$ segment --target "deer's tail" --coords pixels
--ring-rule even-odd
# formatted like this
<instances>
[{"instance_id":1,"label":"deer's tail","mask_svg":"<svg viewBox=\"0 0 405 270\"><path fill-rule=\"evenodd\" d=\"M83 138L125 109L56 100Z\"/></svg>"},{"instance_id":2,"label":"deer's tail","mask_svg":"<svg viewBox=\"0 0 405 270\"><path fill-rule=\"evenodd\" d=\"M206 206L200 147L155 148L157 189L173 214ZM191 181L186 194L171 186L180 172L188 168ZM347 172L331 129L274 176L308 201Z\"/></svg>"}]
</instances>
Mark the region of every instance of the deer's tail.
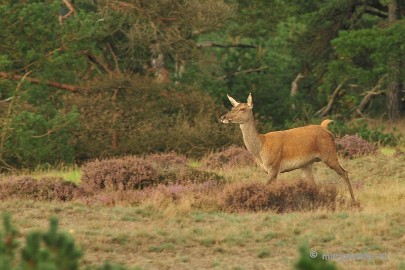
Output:
<instances>
[{"instance_id":1,"label":"deer's tail","mask_svg":"<svg viewBox=\"0 0 405 270\"><path fill-rule=\"evenodd\" d=\"M325 121L324 119L320 125L322 127L328 130L328 126L332 121L333 123L333 120L327 119Z\"/></svg>"}]
</instances>

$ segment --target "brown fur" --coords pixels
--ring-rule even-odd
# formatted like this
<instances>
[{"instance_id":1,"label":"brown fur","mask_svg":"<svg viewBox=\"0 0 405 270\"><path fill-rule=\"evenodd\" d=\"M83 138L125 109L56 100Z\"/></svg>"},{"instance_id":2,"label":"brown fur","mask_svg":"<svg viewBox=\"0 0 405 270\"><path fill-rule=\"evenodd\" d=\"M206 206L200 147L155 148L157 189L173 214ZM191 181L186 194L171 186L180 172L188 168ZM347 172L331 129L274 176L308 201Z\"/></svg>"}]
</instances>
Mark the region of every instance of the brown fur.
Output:
<instances>
[{"instance_id":1,"label":"brown fur","mask_svg":"<svg viewBox=\"0 0 405 270\"><path fill-rule=\"evenodd\" d=\"M327 129L328 125L332 120L326 119L319 125L312 125L281 131L270 132L265 134L260 134L256 131L252 109L253 107L252 97L249 95L247 103L241 103L228 96L233 106L232 110L220 118L223 123L239 123L242 131L244 142L247 148L255 158L256 162L269 174L269 183L276 180L279 173L291 171L297 169L301 169L304 177L309 180L314 185L316 185L313 178L312 165L315 162L322 161L342 177L345 181L349 189L353 201L354 203L355 199L347 172L340 166L336 151L336 146L333 134Z\"/></svg>"}]
</instances>

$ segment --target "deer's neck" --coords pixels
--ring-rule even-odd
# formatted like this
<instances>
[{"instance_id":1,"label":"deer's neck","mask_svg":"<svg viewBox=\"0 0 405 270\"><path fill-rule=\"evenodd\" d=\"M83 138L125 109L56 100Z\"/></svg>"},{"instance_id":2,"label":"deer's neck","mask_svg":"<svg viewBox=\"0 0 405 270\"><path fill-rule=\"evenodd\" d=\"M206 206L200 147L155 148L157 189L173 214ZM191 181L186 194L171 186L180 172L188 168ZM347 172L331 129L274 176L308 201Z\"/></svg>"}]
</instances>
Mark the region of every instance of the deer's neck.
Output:
<instances>
[{"instance_id":1,"label":"deer's neck","mask_svg":"<svg viewBox=\"0 0 405 270\"><path fill-rule=\"evenodd\" d=\"M242 132L243 138L245 145L249 151L250 152L256 157L259 158L260 156L260 151L263 143L259 133L257 132L254 120L250 121L242 124L240 124L240 127Z\"/></svg>"}]
</instances>

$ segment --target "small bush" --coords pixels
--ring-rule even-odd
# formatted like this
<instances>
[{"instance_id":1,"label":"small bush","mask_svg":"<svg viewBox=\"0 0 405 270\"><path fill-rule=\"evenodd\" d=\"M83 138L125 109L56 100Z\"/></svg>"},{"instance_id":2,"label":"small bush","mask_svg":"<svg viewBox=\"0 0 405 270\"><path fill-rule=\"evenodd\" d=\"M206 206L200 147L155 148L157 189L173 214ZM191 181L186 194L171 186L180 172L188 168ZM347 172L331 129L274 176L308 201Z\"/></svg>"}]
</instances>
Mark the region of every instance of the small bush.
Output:
<instances>
[{"instance_id":1,"label":"small bush","mask_svg":"<svg viewBox=\"0 0 405 270\"><path fill-rule=\"evenodd\" d=\"M225 168L232 168L238 166L254 165L254 161L253 157L250 152L246 149L242 147L231 146L223 151L217 153L213 153L207 156L203 161L203 166L210 169Z\"/></svg>"},{"instance_id":2,"label":"small bush","mask_svg":"<svg viewBox=\"0 0 405 270\"><path fill-rule=\"evenodd\" d=\"M269 189L265 183L257 182L244 182L242 183L237 183L233 185L228 186L224 191L224 209L228 211L235 212L242 210L258 211L262 210L266 210L268 207L268 200L269 198L267 189Z\"/></svg>"},{"instance_id":3,"label":"small bush","mask_svg":"<svg viewBox=\"0 0 405 270\"><path fill-rule=\"evenodd\" d=\"M51 218L48 231L33 231L25 234L25 241L19 250L20 243L18 239L19 232L12 222L10 214L3 214L3 228L0 228L0 269L14 270L23 269L60 269L69 270L90 269L107 270L124 270L128 268L118 265L112 265L107 262L101 266L81 267L80 262L83 252L77 246L73 237L66 233L59 231L57 218Z\"/></svg>"},{"instance_id":4,"label":"small bush","mask_svg":"<svg viewBox=\"0 0 405 270\"><path fill-rule=\"evenodd\" d=\"M346 157L353 158L360 156L369 155L375 154L377 152L377 148L374 144L370 143L362 138L356 134L357 135L346 135L342 138L336 139L337 148L339 153Z\"/></svg>"},{"instance_id":5,"label":"small bush","mask_svg":"<svg viewBox=\"0 0 405 270\"><path fill-rule=\"evenodd\" d=\"M178 167L182 168L186 167L187 161L187 157L183 155L175 153L176 152L171 152L167 153L159 153L147 155L145 159L149 162L159 167L160 168L169 168Z\"/></svg>"},{"instance_id":6,"label":"small bush","mask_svg":"<svg viewBox=\"0 0 405 270\"><path fill-rule=\"evenodd\" d=\"M259 182L246 182L229 185L223 192L223 199L222 208L226 211L234 212L247 211L255 211L270 210L278 212L285 212L299 210L309 210L321 207L325 207L335 209L336 205L337 191L334 186L323 186L318 183L318 188L303 180L295 181L279 181L271 184L267 184Z\"/></svg>"},{"instance_id":7,"label":"small bush","mask_svg":"<svg viewBox=\"0 0 405 270\"><path fill-rule=\"evenodd\" d=\"M50 201L54 200L61 201L69 201L73 199L80 191L76 184L57 177L45 177L37 180L29 176L21 176L19 177L11 177L0 182L0 198L4 199L10 197L27 199L38 200Z\"/></svg>"},{"instance_id":8,"label":"small bush","mask_svg":"<svg viewBox=\"0 0 405 270\"><path fill-rule=\"evenodd\" d=\"M301 246L299 249L300 256L297 262L295 263L294 268L296 270L336 270L337 268L335 264L333 262L323 259L322 253L312 250L312 251L306 246Z\"/></svg>"},{"instance_id":9,"label":"small bush","mask_svg":"<svg viewBox=\"0 0 405 270\"><path fill-rule=\"evenodd\" d=\"M117 191L139 189L155 184L159 183L159 175L156 169L148 162L144 159L133 156L128 156L121 158L116 158L101 160L95 160L87 163L81 167L82 174L81 179L83 187L87 190L96 191L100 190Z\"/></svg>"}]
</instances>

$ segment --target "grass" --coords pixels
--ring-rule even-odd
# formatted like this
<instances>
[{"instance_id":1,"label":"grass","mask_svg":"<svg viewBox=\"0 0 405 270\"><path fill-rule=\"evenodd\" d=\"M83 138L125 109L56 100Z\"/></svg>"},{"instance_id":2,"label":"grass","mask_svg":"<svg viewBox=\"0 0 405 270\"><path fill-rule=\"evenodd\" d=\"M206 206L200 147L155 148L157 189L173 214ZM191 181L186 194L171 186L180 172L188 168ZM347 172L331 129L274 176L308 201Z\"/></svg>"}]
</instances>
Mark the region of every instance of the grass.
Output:
<instances>
[{"instance_id":1,"label":"grass","mask_svg":"<svg viewBox=\"0 0 405 270\"><path fill-rule=\"evenodd\" d=\"M75 183L79 183L80 181L80 175L81 177L80 169L76 166L63 166L59 169L45 168L40 168L32 172L29 172L30 175L36 178L39 178L49 176L54 176L63 178L63 179L71 181Z\"/></svg>"},{"instance_id":2,"label":"grass","mask_svg":"<svg viewBox=\"0 0 405 270\"><path fill-rule=\"evenodd\" d=\"M282 214L276 214L271 212L243 213L231 214L208 209L195 210L190 199L185 198L181 201L163 204L153 198L139 205L110 207L98 205L86 205L78 201L62 203L56 202L49 203L18 200L5 200L0 203L0 212L11 212L14 220L24 235L28 231L46 227L49 217L57 215L60 220L60 228L71 233L84 251L83 264L88 265L98 264L102 261L110 261L138 269L291 269L298 258L298 247L306 243L310 249L332 254L354 254L365 253L377 256L386 253L388 259L336 261L339 269L400 269L404 269L405 239L405 183L404 156L394 158L381 153L377 155L358 158L352 160L342 159L341 164L349 171L355 194L361 203L362 209L343 209L332 211L323 209L307 212L293 212ZM245 167L232 170L217 171L231 181L249 181L249 179L265 179L266 175L256 167ZM350 198L346 187L340 178L323 164L316 164L315 169L315 178L317 182L325 182L337 185L346 198ZM76 167L65 171L40 171L38 175L58 175L76 182L80 173ZM280 181L287 181L297 176L299 171L280 175Z\"/></svg>"}]
</instances>

